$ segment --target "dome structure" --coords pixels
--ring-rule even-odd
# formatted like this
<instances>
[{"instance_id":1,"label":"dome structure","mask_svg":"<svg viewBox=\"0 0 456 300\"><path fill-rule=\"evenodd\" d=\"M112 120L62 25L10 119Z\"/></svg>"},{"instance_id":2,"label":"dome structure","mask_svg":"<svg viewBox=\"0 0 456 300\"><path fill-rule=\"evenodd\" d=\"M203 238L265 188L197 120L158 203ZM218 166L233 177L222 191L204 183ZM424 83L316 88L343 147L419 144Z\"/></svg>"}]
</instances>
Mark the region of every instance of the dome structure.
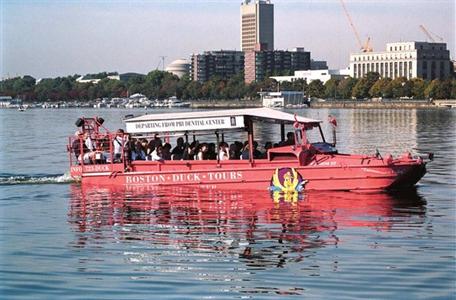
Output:
<instances>
[{"instance_id":1,"label":"dome structure","mask_svg":"<svg viewBox=\"0 0 456 300\"><path fill-rule=\"evenodd\" d=\"M185 59L177 59L167 66L165 70L168 72L172 73L180 78L189 73L189 69L190 65L189 61Z\"/></svg>"}]
</instances>

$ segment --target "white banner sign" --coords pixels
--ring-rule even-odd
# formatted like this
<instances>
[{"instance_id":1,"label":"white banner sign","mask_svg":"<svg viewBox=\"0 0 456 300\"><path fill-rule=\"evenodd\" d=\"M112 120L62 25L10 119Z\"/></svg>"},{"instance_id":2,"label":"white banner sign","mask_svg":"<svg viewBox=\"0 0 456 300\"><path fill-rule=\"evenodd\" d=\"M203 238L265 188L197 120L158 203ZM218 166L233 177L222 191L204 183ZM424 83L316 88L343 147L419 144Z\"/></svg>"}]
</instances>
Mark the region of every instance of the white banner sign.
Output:
<instances>
[{"instance_id":1,"label":"white banner sign","mask_svg":"<svg viewBox=\"0 0 456 300\"><path fill-rule=\"evenodd\" d=\"M244 127L244 120L243 116L234 116L232 117L215 117L209 118L187 119L165 120L134 122L126 122L126 129L128 133L147 133L170 132L200 131L207 130L242 128Z\"/></svg>"}]
</instances>

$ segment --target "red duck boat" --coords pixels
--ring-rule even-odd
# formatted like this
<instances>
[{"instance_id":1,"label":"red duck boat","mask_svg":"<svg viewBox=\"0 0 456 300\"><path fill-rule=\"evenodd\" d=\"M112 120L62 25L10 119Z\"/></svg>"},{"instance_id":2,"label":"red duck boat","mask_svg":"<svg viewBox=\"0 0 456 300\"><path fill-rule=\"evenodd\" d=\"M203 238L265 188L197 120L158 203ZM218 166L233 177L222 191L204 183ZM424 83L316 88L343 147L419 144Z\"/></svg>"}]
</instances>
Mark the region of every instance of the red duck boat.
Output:
<instances>
[{"instance_id":1,"label":"red duck boat","mask_svg":"<svg viewBox=\"0 0 456 300\"><path fill-rule=\"evenodd\" d=\"M426 173L426 163L422 157L413 157L408 151L400 157L373 155L342 154L337 152L334 144L326 141L320 125L322 121L306 118L267 108L243 109L157 114L149 114L124 120L127 130L110 131L103 127L103 119L97 117L91 118L81 118L75 123L80 128L76 135L69 138L68 150L69 154L71 176L86 185L145 186L194 186L211 189L240 189L267 190L290 193L307 190L368 191L389 190L405 188L415 185ZM255 129L257 123L267 123L276 124L282 141L262 154L256 150ZM179 140L180 149L170 156L169 150L162 149L162 141ZM244 137L246 141L239 150L234 142L228 150L228 143ZM212 156L207 150L209 144L198 142L203 141L213 141ZM310 141L308 136L315 136L314 132L318 134L320 141ZM291 129L285 137L286 127Z\"/></svg>"}]
</instances>

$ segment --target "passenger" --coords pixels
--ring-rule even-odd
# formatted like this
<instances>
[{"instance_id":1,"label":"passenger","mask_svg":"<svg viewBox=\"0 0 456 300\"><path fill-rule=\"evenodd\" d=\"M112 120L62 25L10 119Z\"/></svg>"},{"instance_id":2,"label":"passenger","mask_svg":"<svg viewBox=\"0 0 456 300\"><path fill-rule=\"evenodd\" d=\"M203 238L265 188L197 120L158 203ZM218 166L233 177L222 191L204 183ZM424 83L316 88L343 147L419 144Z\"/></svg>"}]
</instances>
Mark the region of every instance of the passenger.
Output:
<instances>
[{"instance_id":1,"label":"passenger","mask_svg":"<svg viewBox=\"0 0 456 300\"><path fill-rule=\"evenodd\" d=\"M241 152L240 159L243 160L249 159L249 154L250 156L249 151L250 153L249 148L249 143L250 142L246 141L245 140L244 145Z\"/></svg>"},{"instance_id":2,"label":"passenger","mask_svg":"<svg viewBox=\"0 0 456 300\"><path fill-rule=\"evenodd\" d=\"M242 142L236 141L230 146L230 159L236 159L236 160L240 159L241 154L243 146Z\"/></svg>"},{"instance_id":3,"label":"passenger","mask_svg":"<svg viewBox=\"0 0 456 300\"><path fill-rule=\"evenodd\" d=\"M253 141L253 157L254 159L258 159L262 158L263 154L258 150L258 143L257 141Z\"/></svg>"},{"instance_id":4,"label":"passenger","mask_svg":"<svg viewBox=\"0 0 456 300\"><path fill-rule=\"evenodd\" d=\"M295 145L295 137L293 132L288 132L287 135L287 139L280 144L282 146L290 146Z\"/></svg>"},{"instance_id":5,"label":"passenger","mask_svg":"<svg viewBox=\"0 0 456 300\"><path fill-rule=\"evenodd\" d=\"M154 139L151 141L155 149L158 145L163 145L163 143L159 136L159 134L155 134Z\"/></svg>"},{"instance_id":6,"label":"passenger","mask_svg":"<svg viewBox=\"0 0 456 300\"><path fill-rule=\"evenodd\" d=\"M267 158L267 154L269 149L273 148L272 142L266 142L264 146L265 151L262 157L263 158Z\"/></svg>"},{"instance_id":7,"label":"passenger","mask_svg":"<svg viewBox=\"0 0 456 300\"><path fill-rule=\"evenodd\" d=\"M208 149L205 160L206 159L209 160L215 160L217 158L216 147L215 143L209 143L208 145Z\"/></svg>"},{"instance_id":8,"label":"passenger","mask_svg":"<svg viewBox=\"0 0 456 300\"><path fill-rule=\"evenodd\" d=\"M195 141L190 144L186 143L184 152L183 156L183 160L194 160L195 158L195 154L199 146L199 142L197 141Z\"/></svg>"},{"instance_id":9,"label":"passenger","mask_svg":"<svg viewBox=\"0 0 456 300\"><path fill-rule=\"evenodd\" d=\"M165 143L165 144L162 149L162 158L165 160L171 160L171 145L169 143Z\"/></svg>"},{"instance_id":10,"label":"passenger","mask_svg":"<svg viewBox=\"0 0 456 300\"><path fill-rule=\"evenodd\" d=\"M250 158L249 144L247 140L244 144L243 150L241 154L241 158L242 160L246 160ZM258 142L254 141L253 142L253 157L254 159L258 159L262 158L263 155L262 154L257 148L258 148Z\"/></svg>"},{"instance_id":11,"label":"passenger","mask_svg":"<svg viewBox=\"0 0 456 300\"><path fill-rule=\"evenodd\" d=\"M174 160L179 160L183 159L185 149L184 140L181 136L177 140L177 144L174 148L171 153L171 159Z\"/></svg>"},{"instance_id":12,"label":"passenger","mask_svg":"<svg viewBox=\"0 0 456 300\"><path fill-rule=\"evenodd\" d=\"M78 131L75 134L75 138L72 143L71 145L71 149L75 155L77 165L78 164L79 164L81 159L81 145L80 140L83 134L82 132ZM85 147L85 143L82 143L83 150L82 151L85 152L84 147Z\"/></svg>"},{"instance_id":13,"label":"passenger","mask_svg":"<svg viewBox=\"0 0 456 300\"><path fill-rule=\"evenodd\" d=\"M94 144L88 132L83 133L83 148L82 159L85 165L86 164L91 164L94 162L95 156L95 149Z\"/></svg>"},{"instance_id":14,"label":"passenger","mask_svg":"<svg viewBox=\"0 0 456 300\"><path fill-rule=\"evenodd\" d=\"M164 147L162 145L158 145L152 153L151 156L151 160L154 161L163 161L164 159L163 155L163 151Z\"/></svg>"},{"instance_id":15,"label":"passenger","mask_svg":"<svg viewBox=\"0 0 456 300\"><path fill-rule=\"evenodd\" d=\"M230 145L229 150L229 158L233 160L234 159L239 159L240 153L238 153L237 149L237 145L234 143Z\"/></svg>"},{"instance_id":16,"label":"passenger","mask_svg":"<svg viewBox=\"0 0 456 300\"><path fill-rule=\"evenodd\" d=\"M95 138L91 138L91 142L94 147L94 148L90 155L90 160L91 158L92 163L98 164L102 164L106 163L107 159L107 153L104 152L105 148L106 148L104 144L104 137L98 136ZM86 139L86 142L88 142L88 139Z\"/></svg>"},{"instance_id":17,"label":"passenger","mask_svg":"<svg viewBox=\"0 0 456 300\"><path fill-rule=\"evenodd\" d=\"M155 149L155 141L153 138L148 144L145 151L147 160L151 160L151 157L152 153Z\"/></svg>"},{"instance_id":18,"label":"passenger","mask_svg":"<svg viewBox=\"0 0 456 300\"><path fill-rule=\"evenodd\" d=\"M219 148L219 160L229 160L230 158L228 144L224 142L221 142Z\"/></svg>"},{"instance_id":19,"label":"passenger","mask_svg":"<svg viewBox=\"0 0 456 300\"><path fill-rule=\"evenodd\" d=\"M147 139L143 138L140 140L143 150L146 151L148 146L148 142Z\"/></svg>"},{"instance_id":20,"label":"passenger","mask_svg":"<svg viewBox=\"0 0 456 300\"><path fill-rule=\"evenodd\" d=\"M206 143L202 143L204 144L201 144L197 153L197 157L196 155L195 160L205 160L207 159L208 151L209 149L207 144Z\"/></svg>"},{"instance_id":21,"label":"passenger","mask_svg":"<svg viewBox=\"0 0 456 300\"><path fill-rule=\"evenodd\" d=\"M122 129L118 129L116 133L116 137L113 140L114 154L113 161L114 163L119 162L121 162L123 148L124 148L126 144L126 140L124 136L124 130Z\"/></svg>"},{"instance_id":22,"label":"passenger","mask_svg":"<svg viewBox=\"0 0 456 300\"><path fill-rule=\"evenodd\" d=\"M88 132L85 132L83 137L84 139L84 143L88 150L90 151L94 151L95 149L94 143L93 142Z\"/></svg>"},{"instance_id":23,"label":"passenger","mask_svg":"<svg viewBox=\"0 0 456 300\"><path fill-rule=\"evenodd\" d=\"M146 156L144 151L142 147L142 145L140 141L137 141L134 148L132 149L131 154L131 159L132 161L139 160L146 160Z\"/></svg>"},{"instance_id":24,"label":"passenger","mask_svg":"<svg viewBox=\"0 0 456 300\"><path fill-rule=\"evenodd\" d=\"M239 155L238 154L237 159L239 159L240 155L241 155L244 144L243 143L239 141L235 141L235 145L236 145L237 152Z\"/></svg>"}]
</instances>

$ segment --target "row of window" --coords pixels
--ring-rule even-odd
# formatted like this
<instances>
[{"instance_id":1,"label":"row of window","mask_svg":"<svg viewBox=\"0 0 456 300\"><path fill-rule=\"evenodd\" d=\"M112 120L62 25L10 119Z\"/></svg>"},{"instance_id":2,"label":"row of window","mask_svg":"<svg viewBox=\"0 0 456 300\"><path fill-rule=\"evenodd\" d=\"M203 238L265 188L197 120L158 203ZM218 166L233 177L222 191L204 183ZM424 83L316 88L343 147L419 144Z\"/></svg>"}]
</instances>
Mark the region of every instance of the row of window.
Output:
<instances>
[{"instance_id":1,"label":"row of window","mask_svg":"<svg viewBox=\"0 0 456 300\"><path fill-rule=\"evenodd\" d=\"M354 56L353 59L355 61L363 61L386 60L390 60L395 59L393 60L400 59L411 59L415 56L410 53L407 54L395 54L379 55L381 56L377 55L373 56L374 55L368 55Z\"/></svg>"},{"instance_id":2,"label":"row of window","mask_svg":"<svg viewBox=\"0 0 456 300\"><path fill-rule=\"evenodd\" d=\"M414 48L412 48L412 45L403 46L399 45L400 46L391 46L389 47L389 51L399 51L414 50ZM444 47L442 46L434 47L436 46L431 46L430 49L435 50L444 50ZM421 50L425 49L424 48L423 45L420 45L419 48ZM428 48L429 50L429 47L425 47Z\"/></svg>"},{"instance_id":3,"label":"row of window","mask_svg":"<svg viewBox=\"0 0 456 300\"><path fill-rule=\"evenodd\" d=\"M369 63L364 63L354 64L353 67L354 77L359 78L363 77L366 73L371 72L377 72L383 77L397 78L398 77L405 77L409 78L413 77L412 70L413 66L412 61L407 62L403 62Z\"/></svg>"},{"instance_id":4,"label":"row of window","mask_svg":"<svg viewBox=\"0 0 456 300\"><path fill-rule=\"evenodd\" d=\"M442 78L447 77L447 72L445 66L445 62L443 61L438 62L434 61L423 61L422 66L422 72L419 71L419 66L414 75L413 72L413 65L412 60L408 62L402 62L370 63L359 63L353 65L353 72L355 78L359 78L363 77L366 73L371 72L377 72L383 77L397 78L398 77L406 77L409 79L415 76L419 76L419 73L423 73L421 75L424 79L433 79L437 77ZM428 78L428 69L430 72L430 77Z\"/></svg>"},{"instance_id":5,"label":"row of window","mask_svg":"<svg viewBox=\"0 0 456 300\"><path fill-rule=\"evenodd\" d=\"M400 51L411 50L413 49L411 45L407 45L407 48L404 44L404 46L390 46L389 51Z\"/></svg>"}]
</instances>

